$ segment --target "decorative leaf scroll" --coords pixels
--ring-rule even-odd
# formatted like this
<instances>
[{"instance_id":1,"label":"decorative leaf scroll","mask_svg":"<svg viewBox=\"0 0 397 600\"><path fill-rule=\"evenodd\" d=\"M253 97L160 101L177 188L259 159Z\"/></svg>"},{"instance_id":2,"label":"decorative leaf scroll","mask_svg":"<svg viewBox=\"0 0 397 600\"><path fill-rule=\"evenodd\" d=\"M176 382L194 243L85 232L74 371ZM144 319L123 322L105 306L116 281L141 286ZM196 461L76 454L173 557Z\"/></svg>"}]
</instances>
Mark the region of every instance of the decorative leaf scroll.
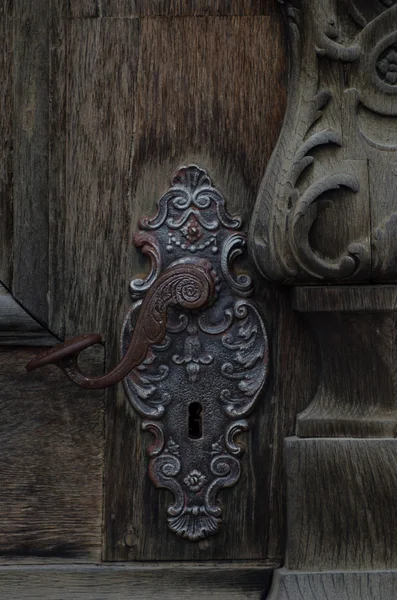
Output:
<instances>
[{"instance_id":1,"label":"decorative leaf scroll","mask_svg":"<svg viewBox=\"0 0 397 600\"><path fill-rule=\"evenodd\" d=\"M256 306L247 298L253 291L251 280L247 274L234 274L233 267L234 260L246 251L246 238L240 230L241 219L228 215L223 197L213 186L208 174L196 166L179 169L173 177L170 188L160 200L158 212L152 219L141 219L142 230L135 237L136 242L152 260L152 268L148 279L131 282L131 289L136 299L157 279L159 271L174 265L203 260L211 262L218 296L213 305L200 312L169 310L166 337L160 345L152 346L143 364L131 372L124 382L130 404L146 419L141 426L153 436L147 452L149 456L149 474L155 486L171 490L175 501L168 508L168 526L176 534L194 542L218 532L222 519L222 510L217 496L221 490L236 485L241 473L240 457L244 449L235 436L249 430L249 423L245 419L252 411L266 380L268 361L268 344L264 325ZM122 334L122 353L128 347L141 303L137 300L132 307L125 322Z\"/></svg>"},{"instance_id":2,"label":"decorative leaf scroll","mask_svg":"<svg viewBox=\"0 0 397 600\"><path fill-rule=\"evenodd\" d=\"M392 135L394 125L390 117L397 117L397 0L284 0L283 4L289 24L291 53L288 104L282 132L263 179L251 223L250 237L251 251L262 274L272 280L287 284L333 282L370 281L377 253L386 267L388 250L377 246L371 258L371 228L384 211L387 218L396 212L392 189L394 185L393 176L381 177L387 157L379 152L395 152L397 147ZM377 277L383 278L385 273L376 273ZM389 161L395 163L395 156L390 156ZM371 209L370 204L377 203L376 209ZM359 116L366 127L362 127Z\"/></svg>"}]
</instances>

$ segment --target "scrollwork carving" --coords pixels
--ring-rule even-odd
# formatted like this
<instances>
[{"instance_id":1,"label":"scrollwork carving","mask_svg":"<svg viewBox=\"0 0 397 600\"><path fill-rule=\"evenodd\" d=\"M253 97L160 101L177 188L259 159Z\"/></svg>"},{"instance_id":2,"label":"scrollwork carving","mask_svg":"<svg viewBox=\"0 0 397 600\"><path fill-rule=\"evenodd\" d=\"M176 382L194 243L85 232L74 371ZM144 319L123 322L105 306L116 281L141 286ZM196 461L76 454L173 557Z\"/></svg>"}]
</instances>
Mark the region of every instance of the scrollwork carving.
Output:
<instances>
[{"instance_id":1,"label":"scrollwork carving","mask_svg":"<svg viewBox=\"0 0 397 600\"><path fill-rule=\"evenodd\" d=\"M391 136L391 117L397 117L397 3L393 0L345 0L341 3L336 0L282 2L289 24L291 56L288 105L282 132L263 179L251 223L250 239L251 251L262 274L272 280L284 283L363 282L371 280L373 264L385 264L386 260L371 261L371 237L380 224L397 211L396 201L392 196L393 185L391 176L377 180L376 169L383 173L387 160L386 153L395 152L397 145L379 140ZM366 119L364 133L357 118ZM376 272L375 277L385 279L386 273ZM334 216L334 223L325 215L331 211ZM376 252L387 253L387 249L377 248ZM385 117L389 119L383 127L381 120Z\"/></svg>"},{"instance_id":2,"label":"scrollwork carving","mask_svg":"<svg viewBox=\"0 0 397 600\"><path fill-rule=\"evenodd\" d=\"M214 303L204 310L186 311L176 308L169 311L166 336L161 344L152 345L144 362L125 378L124 383L130 404L146 419L141 426L154 437L148 448L149 474L155 486L171 490L175 501L168 509L168 526L176 534L190 541L197 541L217 532L222 522L222 509L217 498L219 491L237 484L241 472L240 458L244 447L235 438L249 429L249 422L245 419L253 409L266 380L268 360L268 344L264 323L254 303L246 297L254 292L251 279L246 273L233 273L233 262L246 251L246 238L240 230L240 218L228 215L223 197L213 186L207 173L195 166L183 168L173 177L171 187L161 199L157 216L140 221L145 233L135 238L144 249L153 235L161 253L153 261L154 251L145 249L152 259L152 270L145 282L157 281L156 265L161 263L164 269L197 261L211 262L217 297ZM137 300L127 316L122 333L122 353L126 351L131 340L141 303ZM196 298L196 287L184 284L179 292L190 298ZM191 417L191 403L199 407L200 416ZM200 419L201 427L193 432L194 419ZM147 285L134 282L133 291ZM177 294L178 287L174 285L172 293Z\"/></svg>"}]
</instances>

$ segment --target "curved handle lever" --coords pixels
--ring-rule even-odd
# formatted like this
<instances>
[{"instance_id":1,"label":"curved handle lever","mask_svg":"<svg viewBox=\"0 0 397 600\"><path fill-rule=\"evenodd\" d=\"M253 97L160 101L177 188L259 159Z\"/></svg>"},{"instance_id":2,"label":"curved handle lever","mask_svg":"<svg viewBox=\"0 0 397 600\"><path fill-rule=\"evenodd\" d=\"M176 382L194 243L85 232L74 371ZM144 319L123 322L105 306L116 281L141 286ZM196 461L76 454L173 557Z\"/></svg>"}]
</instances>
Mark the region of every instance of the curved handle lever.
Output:
<instances>
[{"instance_id":1,"label":"curved handle lever","mask_svg":"<svg viewBox=\"0 0 397 600\"><path fill-rule=\"evenodd\" d=\"M152 286L148 292L141 307L129 348L120 363L113 369L103 376L91 377L81 373L77 363L78 355L85 349L102 341L100 334L90 334L77 337L56 346L38 355L26 365L26 370L31 371L49 364L54 364L63 370L68 377L79 386L90 389L106 388L121 381L135 367L143 362L151 345L160 343L164 339L166 332L167 309L172 306L179 306L183 308L192 310L201 308L213 298L215 291L215 282L211 270L211 265L206 261L198 261L194 263L185 263L172 266L163 273Z\"/></svg>"}]
</instances>

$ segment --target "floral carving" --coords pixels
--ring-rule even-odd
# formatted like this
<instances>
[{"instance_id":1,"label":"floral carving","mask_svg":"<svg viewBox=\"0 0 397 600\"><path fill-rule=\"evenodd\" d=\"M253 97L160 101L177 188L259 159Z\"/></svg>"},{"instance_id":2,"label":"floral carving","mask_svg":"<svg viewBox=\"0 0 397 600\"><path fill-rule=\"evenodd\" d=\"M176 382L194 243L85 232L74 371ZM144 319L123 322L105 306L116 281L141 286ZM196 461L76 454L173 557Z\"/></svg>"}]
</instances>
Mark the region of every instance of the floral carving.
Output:
<instances>
[{"instance_id":1,"label":"floral carving","mask_svg":"<svg viewBox=\"0 0 397 600\"><path fill-rule=\"evenodd\" d=\"M166 448L165 447L165 452L170 452L170 453L175 455L176 456L180 456L179 447L179 445L175 443L172 437L169 437Z\"/></svg>"},{"instance_id":2,"label":"floral carving","mask_svg":"<svg viewBox=\"0 0 397 600\"><path fill-rule=\"evenodd\" d=\"M195 469L190 472L184 479L184 482L190 490L195 492L200 490L204 484L207 480L206 476L205 476L199 471Z\"/></svg>"},{"instance_id":3,"label":"floral carving","mask_svg":"<svg viewBox=\"0 0 397 600\"><path fill-rule=\"evenodd\" d=\"M195 217L191 217L184 227L180 228L182 233L189 243L193 243L198 241L203 235L203 231L199 223Z\"/></svg>"},{"instance_id":4,"label":"floral carving","mask_svg":"<svg viewBox=\"0 0 397 600\"><path fill-rule=\"evenodd\" d=\"M397 85L397 45L393 43L393 45L385 49L381 54L376 64L377 73L382 80L386 83L390 85Z\"/></svg>"},{"instance_id":5,"label":"floral carving","mask_svg":"<svg viewBox=\"0 0 397 600\"><path fill-rule=\"evenodd\" d=\"M214 359L213 355L206 352L202 352L202 347L200 339L198 336L189 336L185 338L184 347L184 354L183 356L175 354L172 358L173 363L177 365L186 365L186 371L188 378L191 382L196 382L199 377L201 365L211 365Z\"/></svg>"},{"instance_id":6,"label":"floral carving","mask_svg":"<svg viewBox=\"0 0 397 600\"><path fill-rule=\"evenodd\" d=\"M146 289L146 282L156 281L158 264L165 268L205 261L211 264L217 299L209 306L200 311L169 310L166 328L167 334L162 343L151 347L145 361L125 378L124 385L131 405L146 419L141 426L154 437L148 448L150 476L156 487L164 487L173 493L174 501L168 508L168 526L176 534L193 542L217 533L222 522L222 509L217 496L221 490L236 485L242 470L239 459L244 449L236 440L236 435L249 430L248 422L241 418L252 411L266 380L268 360L268 346L265 328L258 310L249 298L253 291L252 280L246 273L233 273L233 262L246 251L246 239L242 232L240 218L229 216L222 195L213 186L207 173L195 166L181 168L173 177L170 188L160 200L158 212L152 219L141 219L142 231L134 238L152 260L151 275L141 284L135 281L131 283L134 298L140 297L140 289ZM137 300L129 312L122 332L122 353L128 347L142 302ZM192 403L199 403L202 422L199 435L190 437L189 422L189 408ZM149 251L151 237L156 245Z\"/></svg>"}]
</instances>

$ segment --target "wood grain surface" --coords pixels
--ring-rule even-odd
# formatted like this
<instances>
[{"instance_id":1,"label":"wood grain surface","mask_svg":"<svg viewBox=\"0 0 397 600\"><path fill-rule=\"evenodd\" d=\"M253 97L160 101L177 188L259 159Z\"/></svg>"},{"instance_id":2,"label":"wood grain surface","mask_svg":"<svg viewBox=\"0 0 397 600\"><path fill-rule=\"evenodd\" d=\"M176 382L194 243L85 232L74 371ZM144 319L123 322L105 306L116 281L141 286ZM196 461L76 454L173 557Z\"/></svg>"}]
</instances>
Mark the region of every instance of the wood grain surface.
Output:
<instances>
[{"instance_id":1,"label":"wood grain surface","mask_svg":"<svg viewBox=\"0 0 397 600\"><path fill-rule=\"evenodd\" d=\"M294 309L301 311L308 325L316 335L318 354L317 366L318 384L314 397L307 409L297 416L296 434L302 437L395 437L397 430L397 390L395 372L396 350L396 318L397 288L391 285L385 286L322 286L297 288L291 292Z\"/></svg>"},{"instance_id":2,"label":"wood grain surface","mask_svg":"<svg viewBox=\"0 0 397 600\"><path fill-rule=\"evenodd\" d=\"M14 44L19 45L15 61L14 110L18 109L18 120L13 128L18 164L14 233L13 278L12 292L31 314L60 339L92 331L104 334L108 367L117 360L120 326L129 305L128 286L131 279L147 268L131 241L139 218L154 211L156 201L167 188L172 172L182 164L195 163L209 171L214 181L228 199L230 211L241 213L247 228L260 179L280 131L286 100L286 50L283 21L273 2L182 2L160 3L52 1L46 13L43 5L20 7L21 2L14 4ZM258 295L266 316L274 360L269 384L247 443L243 477L238 488L222 495L226 513L235 517L236 527L224 527L223 537L202 548L183 543L166 529L164 493L152 488L146 474L145 437L140 431L140 421L127 410L121 385L107 394L105 465L104 556L110 560L132 560L260 558L279 566L283 552L283 503L282 444L285 434L293 434L294 414L308 403L310 384L291 386L292 371L282 376L277 364L303 369L299 356L307 357L306 377L310 371L313 348L298 316L289 310L287 294L258 281ZM307 342L303 351L289 342L295 335Z\"/></svg>"},{"instance_id":3,"label":"wood grain surface","mask_svg":"<svg viewBox=\"0 0 397 600\"><path fill-rule=\"evenodd\" d=\"M367 312L373 313L376 312L387 312L392 311L396 308L397 302L397 287L393 285L373 285L371 286L321 286L317 287L309 286L300 286L291 289L291 301L293 309L305 313L313 313L348 312L356 313Z\"/></svg>"},{"instance_id":4,"label":"wood grain surface","mask_svg":"<svg viewBox=\"0 0 397 600\"><path fill-rule=\"evenodd\" d=\"M397 439L306 439L290 438L286 440L287 510L287 565L290 570L317 571L397 569L397 520L395 508L395 499L397 488Z\"/></svg>"},{"instance_id":5,"label":"wood grain surface","mask_svg":"<svg viewBox=\"0 0 397 600\"><path fill-rule=\"evenodd\" d=\"M295 572L283 569L275 572L271 591L266 600L320 600L367 600L391 600L397 596L397 571L352 571L324 573L308 572Z\"/></svg>"},{"instance_id":6,"label":"wood grain surface","mask_svg":"<svg viewBox=\"0 0 397 600\"><path fill-rule=\"evenodd\" d=\"M131 263L133 259L130 223L134 211L128 194L130 157L133 133L140 32L140 20L82 20L69 22L67 34L67 69L65 177L58 180L61 195L66 194L66 199L54 214L52 265L53 302L51 328L55 331L61 331L66 337L81 333L98 332L103 334L108 344L117 352L120 323L120 305L128 299L128 283L133 274ZM57 191L54 186L54 204Z\"/></svg>"},{"instance_id":7,"label":"wood grain surface","mask_svg":"<svg viewBox=\"0 0 397 600\"><path fill-rule=\"evenodd\" d=\"M103 566L85 566L81 565L44 567L0 567L0 596L9 600L89 600L95 599L106 600L184 600L188 597L195 600L259 600L269 587L272 572L254 564L249 565L232 563L228 564L187 565L164 563L145 563L147 564Z\"/></svg>"},{"instance_id":8,"label":"wood grain surface","mask_svg":"<svg viewBox=\"0 0 397 600\"><path fill-rule=\"evenodd\" d=\"M12 159L13 141L13 70L12 7L12 0L7 0L0 5L0 112L2 116L0 120L0 280L7 285L11 285L12 273L13 224L12 182L13 176L13 163Z\"/></svg>"},{"instance_id":9,"label":"wood grain surface","mask_svg":"<svg viewBox=\"0 0 397 600\"><path fill-rule=\"evenodd\" d=\"M265 17L182 19L155 18L142 21L137 89L130 167L129 197L130 239L141 214L153 214L157 200L168 188L170 175L181 164L196 164L207 169L217 186L226 196L230 213L240 213L247 224L262 170L276 140L283 112L278 100L283 89L284 53L278 33L281 23ZM140 432L140 420L126 409L124 393L109 391L107 419L107 466L105 488L113 491L105 497L105 557L109 560L195 560L264 558L271 565L279 564L282 553L282 484L276 475L281 459L282 438L272 428L275 407L270 386L259 404L251 433L246 436L246 454L242 465L243 475L238 485L221 496L225 515L229 516L221 533L202 544L188 544L169 531L166 522L167 494L153 487L147 476L147 459L144 455L148 438ZM267 286L259 285L267 321L271 324L278 318L278 307ZM122 295L132 274L145 268L130 245L127 254L131 257L125 277L125 286L119 288ZM280 427L292 426L289 410Z\"/></svg>"},{"instance_id":10,"label":"wood grain surface","mask_svg":"<svg viewBox=\"0 0 397 600\"><path fill-rule=\"evenodd\" d=\"M247 16L275 14L277 8L274 0L79 0L70 0L71 8L71 14L73 18L121 17L155 16Z\"/></svg>"},{"instance_id":11,"label":"wood grain surface","mask_svg":"<svg viewBox=\"0 0 397 600\"><path fill-rule=\"evenodd\" d=\"M103 455L103 392L94 393L81 390L68 381L58 368L51 367L29 374L24 371L25 365L40 349L10 348L1 347L0 352L1 423L0 428L1 459L0 466L0 562L53 562L66 561L98 562L101 557L101 522ZM84 367L99 373L103 367L103 349L93 350L84 361Z\"/></svg>"},{"instance_id":12,"label":"wood grain surface","mask_svg":"<svg viewBox=\"0 0 397 600\"><path fill-rule=\"evenodd\" d=\"M40 0L34 3L18 0L14 3L13 42L14 51L13 114L13 205L14 222L12 291L21 303L38 319L48 323L48 245L49 241L48 220L49 203L48 190L48 147L49 143L48 130L49 100L49 42L48 1Z\"/></svg>"}]
</instances>

